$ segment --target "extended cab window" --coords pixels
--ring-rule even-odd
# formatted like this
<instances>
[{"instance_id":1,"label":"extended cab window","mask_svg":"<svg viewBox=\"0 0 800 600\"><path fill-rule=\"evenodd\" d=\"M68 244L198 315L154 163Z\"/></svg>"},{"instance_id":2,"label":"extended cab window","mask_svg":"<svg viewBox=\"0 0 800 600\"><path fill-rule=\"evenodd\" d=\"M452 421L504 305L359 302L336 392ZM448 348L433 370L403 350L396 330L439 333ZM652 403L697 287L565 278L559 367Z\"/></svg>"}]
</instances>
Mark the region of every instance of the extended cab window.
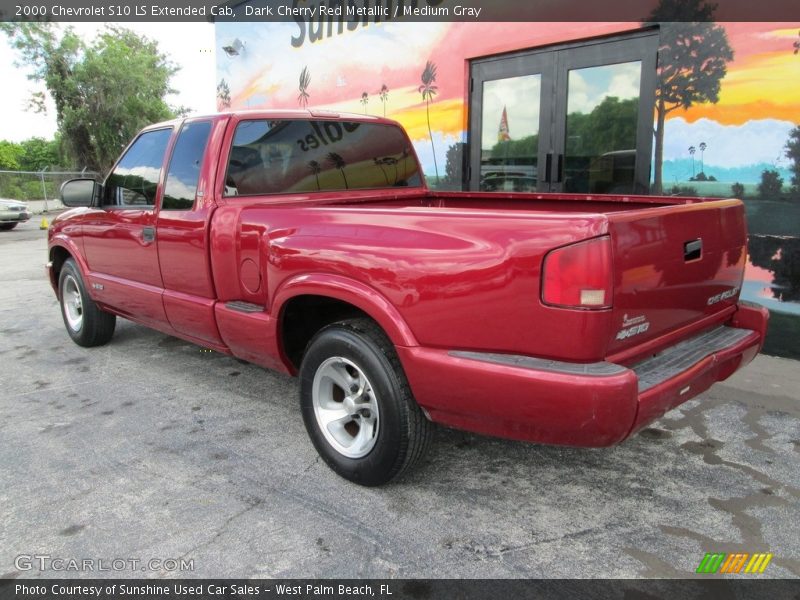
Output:
<instances>
[{"instance_id":1,"label":"extended cab window","mask_svg":"<svg viewBox=\"0 0 800 600\"><path fill-rule=\"evenodd\" d=\"M249 120L238 123L231 150L225 184L225 196L365 189L422 185L417 163L408 140L398 127L371 123L324 120Z\"/></svg>"},{"instance_id":2,"label":"extended cab window","mask_svg":"<svg viewBox=\"0 0 800 600\"><path fill-rule=\"evenodd\" d=\"M202 161L204 156L212 124L208 121L186 123L181 130L173 151L166 180L162 203L162 210L191 210L195 199Z\"/></svg>"},{"instance_id":3,"label":"extended cab window","mask_svg":"<svg viewBox=\"0 0 800 600\"><path fill-rule=\"evenodd\" d=\"M172 129L161 129L142 133L130 147L106 180L103 206L108 208L119 207L143 208L154 207L157 187L166 150L171 135Z\"/></svg>"}]
</instances>

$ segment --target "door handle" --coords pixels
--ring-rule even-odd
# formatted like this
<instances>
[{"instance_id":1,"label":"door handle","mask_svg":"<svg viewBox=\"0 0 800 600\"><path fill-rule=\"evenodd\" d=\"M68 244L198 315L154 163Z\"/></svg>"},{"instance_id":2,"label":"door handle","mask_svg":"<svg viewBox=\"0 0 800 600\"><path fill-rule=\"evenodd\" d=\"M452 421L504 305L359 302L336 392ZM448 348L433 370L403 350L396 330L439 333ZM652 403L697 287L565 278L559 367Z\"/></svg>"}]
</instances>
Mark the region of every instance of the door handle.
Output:
<instances>
[{"instance_id":1,"label":"door handle","mask_svg":"<svg viewBox=\"0 0 800 600\"><path fill-rule=\"evenodd\" d=\"M155 227L149 226L145 226L142 230L142 238L143 242L147 244L152 243L155 239Z\"/></svg>"}]
</instances>

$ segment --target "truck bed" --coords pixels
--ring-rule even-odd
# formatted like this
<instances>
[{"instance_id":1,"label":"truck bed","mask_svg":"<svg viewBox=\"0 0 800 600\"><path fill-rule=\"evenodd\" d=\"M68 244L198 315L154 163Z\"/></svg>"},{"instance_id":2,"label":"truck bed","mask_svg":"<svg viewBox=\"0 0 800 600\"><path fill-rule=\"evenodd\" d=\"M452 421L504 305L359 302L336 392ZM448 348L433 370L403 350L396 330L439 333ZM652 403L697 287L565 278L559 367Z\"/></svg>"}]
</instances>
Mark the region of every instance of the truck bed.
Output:
<instances>
[{"instance_id":1,"label":"truck bed","mask_svg":"<svg viewBox=\"0 0 800 600\"><path fill-rule=\"evenodd\" d=\"M560 360L589 361L611 358L619 362L631 362L725 320L733 310L741 284L745 255L744 213L741 201L666 197L560 195L556 194L501 194L400 190L390 195L383 191L286 196L277 201L269 197L227 199L219 215L233 210L244 238L261 229L293 228L290 235L269 234L272 253L285 257L269 283L273 295L282 278L302 269L302 262L314 261L316 269L364 281L397 306L422 344L469 350L513 352ZM553 249L604 236L610 237L614 300L603 310L573 310L548 306L542 299L543 263ZM463 324L480 317L487 326L469 330ZM232 262L219 270L221 279L239 267ZM238 298L261 304L270 300L263 298ZM703 248L696 256L687 251L697 245ZM324 239L325 252L315 252ZM367 273L360 269L369 262Z\"/></svg>"}]
</instances>

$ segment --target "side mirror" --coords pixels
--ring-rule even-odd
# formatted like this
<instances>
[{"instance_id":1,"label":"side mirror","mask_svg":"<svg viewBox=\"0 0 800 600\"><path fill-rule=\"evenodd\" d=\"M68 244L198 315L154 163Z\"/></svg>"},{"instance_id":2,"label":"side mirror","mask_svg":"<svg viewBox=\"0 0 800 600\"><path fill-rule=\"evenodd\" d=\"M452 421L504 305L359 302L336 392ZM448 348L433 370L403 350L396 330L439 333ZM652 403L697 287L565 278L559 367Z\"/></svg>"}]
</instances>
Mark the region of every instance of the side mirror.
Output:
<instances>
[{"instance_id":1,"label":"side mirror","mask_svg":"<svg viewBox=\"0 0 800 600\"><path fill-rule=\"evenodd\" d=\"M94 179L84 178L69 180L62 184L60 191L61 202L68 207L87 207L93 205L95 198L99 197L102 185L97 182Z\"/></svg>"}]
</instances>

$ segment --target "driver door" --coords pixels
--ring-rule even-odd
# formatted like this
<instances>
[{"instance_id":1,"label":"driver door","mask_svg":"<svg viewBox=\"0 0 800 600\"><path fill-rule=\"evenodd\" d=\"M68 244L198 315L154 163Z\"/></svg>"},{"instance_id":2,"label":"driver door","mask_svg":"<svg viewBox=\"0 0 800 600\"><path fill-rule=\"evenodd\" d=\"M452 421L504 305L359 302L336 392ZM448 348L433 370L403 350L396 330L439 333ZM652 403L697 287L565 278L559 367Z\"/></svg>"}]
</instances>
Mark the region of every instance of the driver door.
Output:
<instances>
[{"instance_id":1,"label":"driver door","mask_svg":"<svg viewBox=\"0 0 800 600\"><path fill-rule=\"evenodd\" d=\"M83 226L84 251L90 271L89 281L94 299L121 314L160 328L169 328L162 301L163 283L160 271L156 238L156 211L162 192L162 170L172 131L171 127L142 132L128 148L105 181L101 205L86 216Z\"/></svg>"}]
</instances>

